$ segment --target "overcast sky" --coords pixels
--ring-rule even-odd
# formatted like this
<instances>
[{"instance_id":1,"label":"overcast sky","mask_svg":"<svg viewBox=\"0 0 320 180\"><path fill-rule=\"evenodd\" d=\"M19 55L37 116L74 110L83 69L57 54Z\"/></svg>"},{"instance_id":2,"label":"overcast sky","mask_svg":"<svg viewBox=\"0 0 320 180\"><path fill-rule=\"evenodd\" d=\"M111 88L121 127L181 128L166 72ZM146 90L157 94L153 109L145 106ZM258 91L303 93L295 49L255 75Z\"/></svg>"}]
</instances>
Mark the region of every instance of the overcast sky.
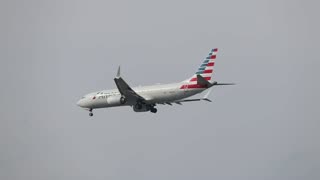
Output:
<instances>
[{"instance_id":1,"label":"overcast sky","mask_svg":"<svg viewBox=\"0 0 320 180\"><path fill-rule=\"evenodd\" d=\"M49 1L39 0L1 0L0 5L0 78L1 85L0 118L0 179L7 180L103 180L107 179L120 180L178 180L210 179L223 180L316 180L320 179L319 80L320 3L316 1L288 0L265 1L247 0L238 1L214 0L201 1L145 0L106 1L62 0ZM93 119L89 117L87 112L76 106L76 101L86 93L116 87L113 81L118 65L122 66L122 75L131 86L178 82L191 76L210 50L215 47L219 48L215 69L214 80L221 82L236 82L237 86L215 87L211 95L212 103L202 102L189 103L182 106L158 106L158 114L144 113L134 113L130 107L95 110Z\"/></svg>"}]
</instances>

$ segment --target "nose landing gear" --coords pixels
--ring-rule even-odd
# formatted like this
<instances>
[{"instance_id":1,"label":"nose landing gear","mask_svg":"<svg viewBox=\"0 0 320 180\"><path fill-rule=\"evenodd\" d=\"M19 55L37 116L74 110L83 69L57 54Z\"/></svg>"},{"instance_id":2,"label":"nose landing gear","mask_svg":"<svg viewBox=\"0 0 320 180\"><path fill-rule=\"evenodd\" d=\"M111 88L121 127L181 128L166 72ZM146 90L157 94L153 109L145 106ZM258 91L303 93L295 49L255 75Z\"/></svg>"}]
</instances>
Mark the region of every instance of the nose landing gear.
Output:
<instances>
[{"instance_id":1,"label":"nose landing gear","mask_svg":"<svg viewBox=\"0 0 320 180\"><path fill-rule=\"evenodd\" d=\"M89 113L90 111L89 116L92 117L93 115L92 110L94 109L89 109Z\"/></svg>"}]
</instances>

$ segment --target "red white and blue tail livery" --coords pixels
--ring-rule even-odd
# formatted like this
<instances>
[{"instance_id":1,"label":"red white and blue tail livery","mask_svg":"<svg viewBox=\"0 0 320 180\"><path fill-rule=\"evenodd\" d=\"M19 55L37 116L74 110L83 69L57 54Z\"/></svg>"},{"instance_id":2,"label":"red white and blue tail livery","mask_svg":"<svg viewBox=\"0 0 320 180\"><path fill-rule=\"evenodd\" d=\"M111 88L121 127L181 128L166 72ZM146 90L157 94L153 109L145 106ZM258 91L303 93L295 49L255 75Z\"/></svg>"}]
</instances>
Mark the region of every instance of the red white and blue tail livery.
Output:
<instances>
[{"instance_id":1,"label":"red white and blue tail livery","mask_svg":"<svg viewBox=\"0 0 320 180\"><path fill-rule=\"evenodd\" d=\"M153 113L157 113L156 105L159 104L168 105L177 104L181 105L182 103L203 100L211 102L208 98L210 91L202 98L198 99L185 99L189 97L202 92L214 86L223 85L235 85L232 83L217 83L216 81L212 81L212 77L214 70L215 61L217 56L218 50L217 48L211 50L200 66L192 77L182 82L168 84L137 87L131 88L121 76L119 67L117 75L114 79L117 89L109 90L103 90L96 92L90 93L82 97L77 103L77 105L90 111L89 115L93 116L92 110L94 109L121 106L131 106L135 112L145 112L149 111Z\"/></svg>"},{"instance_id":2,"label":"red white and blue tail livery","mask_svg":"<svg viewBox=\"0 0 320 180\"><path fill-rule=\"evenodd\" d=\"M211 81L212 76L213 72L213 68L215 64L215 60L217 56L218 49L217 48L213 49L212 49L208 55L204 60L203 62L197 70L197 72L190 78L184 81L186 83L180 87L183 89L189 88L187 89L194 88L208 88L204 86L206 85L202 85L198 83L198 77L196 76L200 75L204 79L207 81Z\"/></svg>"},{"instance_id":3,"label":"red white and blue tail livery","mask_svg":"<svg viewBox=\"0 0 320 180\"><path fill-rule=\"evenodd\" d=\"M204 60L203 62L197 70L197 71L189 80L188 78L188 82L190 82L190 84L196 84L197 79L197 75L201 75L203 77L208 81L210 81L212 77L213 72L213 68L215 64L215 60L217 55L218 49L212 49L209 54Z\"/></svg>"}]
</instances>

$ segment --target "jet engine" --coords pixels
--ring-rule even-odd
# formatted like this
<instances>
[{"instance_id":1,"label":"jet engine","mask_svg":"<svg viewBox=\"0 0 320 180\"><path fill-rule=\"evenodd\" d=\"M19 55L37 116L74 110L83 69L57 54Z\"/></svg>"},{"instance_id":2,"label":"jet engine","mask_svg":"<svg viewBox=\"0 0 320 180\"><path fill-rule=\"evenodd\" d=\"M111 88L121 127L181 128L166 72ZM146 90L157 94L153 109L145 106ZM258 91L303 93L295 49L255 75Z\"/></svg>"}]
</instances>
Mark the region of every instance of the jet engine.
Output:
<instances>
[{"instance_id":1,"label":"jet engine","mask_svg":"<svg viewBox=\"0 0 320 180\"><path fill-rule=\"evenodd\" d=\"M133 110L136 112L146 112L150 110L150 107L144 104L137 103L137 105L136 103L133 107Z\"/></svg>"},{"instance_id":2,"label":"jet engine","mask_svg":"<svg viewBox=\"0 0 320 180\"><path fill-rule=\"evenodd\" d=\"M122 105L126 103L127 101L126 97L118 95L119 96L109 96L107 99L107 103L109 104L118 105Z\"/></svg>"}]
</instances>

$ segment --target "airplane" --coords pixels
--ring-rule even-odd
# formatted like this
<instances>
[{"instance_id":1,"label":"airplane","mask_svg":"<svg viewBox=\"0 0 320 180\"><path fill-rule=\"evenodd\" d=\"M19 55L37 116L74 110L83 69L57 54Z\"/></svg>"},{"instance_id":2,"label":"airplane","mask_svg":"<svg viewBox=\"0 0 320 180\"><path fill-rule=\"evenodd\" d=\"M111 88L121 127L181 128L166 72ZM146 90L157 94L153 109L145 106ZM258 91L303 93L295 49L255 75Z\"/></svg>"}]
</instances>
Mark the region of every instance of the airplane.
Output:
<instances>
[{"instance_id":1,"label":"airplane","mask_svg":"<svg viewBox=\"0 0 320 180\"><path fill-rule=\"evenodd\" d=\"M120 71L120 66L119 66L116 77L113 79L118 89L108 90L103 90L96 92L90 93L82 97L77 103L79 107L89 110L89 116L93 116L93 109L114 107L121 106L131 106L134 112L146 112L157 113L157 108L155 108L157 104L168 105L177 104L182 106L182 103L198 101L205 101L212 102L208 98L213 86L234 85L234 83L219 83L215 81L211 81L212 76L218 49L216 48L211 50L208 56L204 60L193 76L181 82L168 84L159 84L155 85L131 88L121 76ZM185 99L209 89L210 89L206 95L202 98L194 99Z\"/></svg>"}]
</instances>

